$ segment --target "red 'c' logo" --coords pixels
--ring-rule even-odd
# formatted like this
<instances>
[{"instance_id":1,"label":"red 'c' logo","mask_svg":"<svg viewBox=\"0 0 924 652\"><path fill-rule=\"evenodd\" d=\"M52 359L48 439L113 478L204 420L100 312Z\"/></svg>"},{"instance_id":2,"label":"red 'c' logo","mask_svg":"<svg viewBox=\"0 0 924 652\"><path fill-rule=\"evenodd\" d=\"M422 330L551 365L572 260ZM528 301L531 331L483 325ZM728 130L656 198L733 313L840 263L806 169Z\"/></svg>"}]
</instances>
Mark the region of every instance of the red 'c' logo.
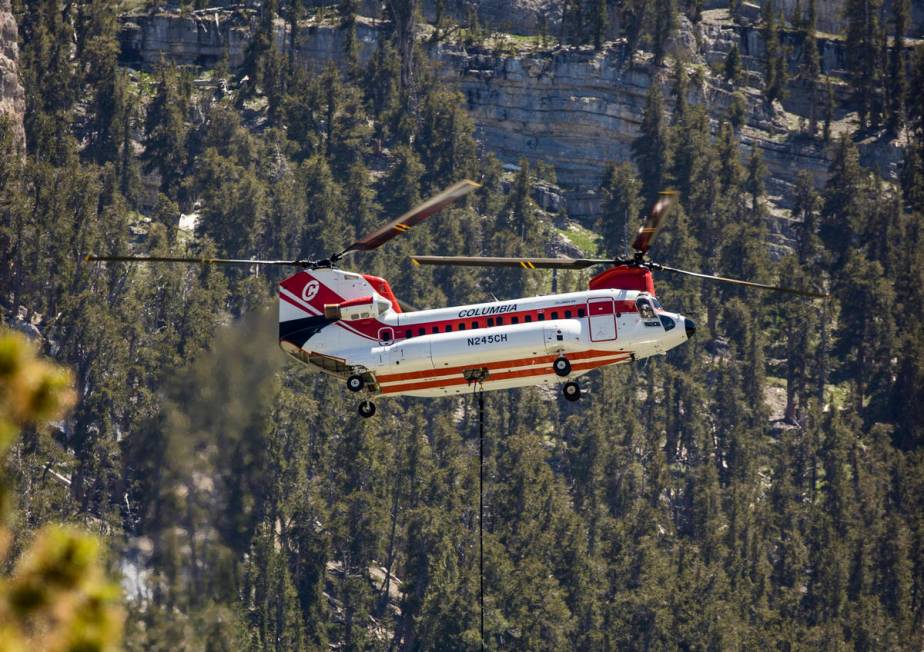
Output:
<instances>
[{"instance_id":1,"label":"red 'c' logo","mask_svg":"<svg viewBox=\"0 0 924 652\"><path fill-rule=\"evenodd\" d=\"M303 288L302 293L302 299L306 302L310 302L318 294L319 288L319 284L317 280L312 280L306 284Z\"/></svg>"}]
</instances>

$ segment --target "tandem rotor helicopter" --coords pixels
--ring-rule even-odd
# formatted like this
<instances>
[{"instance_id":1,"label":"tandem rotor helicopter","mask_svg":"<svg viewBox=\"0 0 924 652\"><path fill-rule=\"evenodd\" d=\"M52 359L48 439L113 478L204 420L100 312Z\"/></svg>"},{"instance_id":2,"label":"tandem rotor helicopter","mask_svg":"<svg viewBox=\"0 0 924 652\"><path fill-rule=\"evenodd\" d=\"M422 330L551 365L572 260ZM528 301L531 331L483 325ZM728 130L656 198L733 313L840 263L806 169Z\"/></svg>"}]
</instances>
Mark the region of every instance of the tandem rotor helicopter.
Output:
<instances>
[{"instance_id":1,"label":"tandem rotor helicopter","mask_svg":"<svg viewBox=\"0 0 924 652\"><path fill-rule=\"evenodd\" d=\"M278 285L279 343L285 352L299 361L343 380L348 390L363 396L357 411L363 418L375 415L374 396L438 397L463 393L474 384L487 391L561 382L564 399L577 401L582 393L575 379L598 367L626 363L667 352L691 338L697 329L691 318L665 310L655 296L652 271L666 271L699 278L814 297L822 294L677 269L652 261L647 253L671 206L671 194L661 195L631 245L635 252L631 258L515 258L443 256L411 256L415 265L450 265L536 269L583 269L602 264L608 267L590 279L587 291L529 297L404 313L387 280L375 276L338 269L336 265L348 254L376 249L481 186L466 179L455 184L339 252L321 260L261 260L132 256L87 256L88 261L253 265L301 268Z\"/></svg>"}]
</instances>

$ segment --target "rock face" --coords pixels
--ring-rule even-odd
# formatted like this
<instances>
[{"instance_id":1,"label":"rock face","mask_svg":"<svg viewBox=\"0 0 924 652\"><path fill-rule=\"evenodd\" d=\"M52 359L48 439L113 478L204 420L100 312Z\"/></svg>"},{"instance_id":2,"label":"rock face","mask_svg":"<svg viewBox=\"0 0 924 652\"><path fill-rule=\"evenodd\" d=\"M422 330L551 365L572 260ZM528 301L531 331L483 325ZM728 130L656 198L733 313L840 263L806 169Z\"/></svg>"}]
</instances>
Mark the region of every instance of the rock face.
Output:
<instances>
[{"instance_id":1,"label":"rock face","mask_svg":"<svg viewBox=\"0 0 924 652\"><path fill-rule=\"evenodd\" d=\"M25 110L25 94L18 75L18 36L16 22L12 12L10 0L0 0L0 114L8 115L12 122L15 135L20 147L24 146L25 140L23 121Z\"/></svg>"},{"instance_id":2,"label":"rock face","mask_svg":"<svg viewBox=\"0 0 924 652\"><path fill-rule=\"evenodd\" d=\"M520 158L551 163L566 194L567 211L574 218L590 220L599 213L598 187L608 163L630 160L632 142L637 136L647 92L652 83L669 84L669 70L638 61L630 63L622 43L617 41L597 52L586 46L541 51L522 49L512 54L467 47L456 43L428 44L431 58L440 63L443 80L460 91L476 125L476 136L505 163L516 163ZM807 169L821 185L827 175L828 161L823 145L800 134L799 124L807 114L806 93L794 85L784 105L768 106L763 97L764 46L759 30L733 24L725 10L707 11L697 27L684 22L672 48L684 50L691 70L689 103L705 105L714 126L726 116L735 89L708 69L721 65L732 46L737 44L747 73L739 88L746 100L745 123L741 129L742 158L749 156L752 148L760 149L769 172L767 184L772 208L789 208L796 172ZM178 63L210 64L227 54L232 65L243 59L248 33L247 23L232 13L221 16L213 12L210 18L157 14L132 21L123 32L123 54L150 65L164 56ZM316 71L332 62L343 63L344 34L334 26L312 24L300 29L295 58ZM895 178L900 151L889 142L860 143L863 161L887 178ZM842 40L820 40L824 72L835 79L842 75L846 57ZM379 22L361 18L356 25L362 59L371 55L382 32ZM779 217L771 228L777 240L785 243L792 228L783 211L777 211ZM801 44L788 33L791 71L797 70ZM276 41L284 50L288 42L283 22L277 23Z\"/></svg>"},{"instance_id":3,"label":"rock face","mask_svg":"<svg viewBox=\"0 0 924 652\"><path fill-rule=\"evenodd\" d=\"M847 23L845 13L848 3L846 0L822 0L816 2L816 24L819 31L837 34L845 32ZM920 33L924 26L924 4L916 0L909 3L910 11L906 36L912 36ZM782 0L776 4L784 13L788 20L794 19L798 10L805 12L809 5L808 0ZM886 19L891 26L893 0L886 0L884 4Z\"/></svg>"}]
</instances>

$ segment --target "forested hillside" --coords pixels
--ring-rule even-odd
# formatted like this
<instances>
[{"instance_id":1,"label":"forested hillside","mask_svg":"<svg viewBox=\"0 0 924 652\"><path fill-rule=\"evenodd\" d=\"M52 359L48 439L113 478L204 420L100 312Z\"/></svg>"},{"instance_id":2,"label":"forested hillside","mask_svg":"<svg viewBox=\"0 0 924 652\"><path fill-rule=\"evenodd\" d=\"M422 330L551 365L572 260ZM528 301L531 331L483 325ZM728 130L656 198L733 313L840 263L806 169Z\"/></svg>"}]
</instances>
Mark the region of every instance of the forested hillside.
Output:
<instances>
[{"instance_id":1,"label":"forested hillside","mask_svg":"<svg viewBox=\"0 0 924 652\"><path fill-rule=\"evenodd\" d=\"M535 204L536 185L555 182L547 163L498 160L424 46L436 37L489 44L477 12L422 17L419 0L389 0L377 20L386 34L363 62L355 35L367 3L270 0L236 6L251 34L240 67L228 61L130 67L120 58L119 13L157 10L153 2L12 0L25 111L0 113L0 311L5 324L30 334L45 355L73 370L76 407L50 429L27 428L3 463L16 503L11 551L27 550L34 532L49 521L81 525L104 541L109 571L122 582L126 649L419 650L478 649L478 406L475 398L381 400L375 419L360 419L342 383L289 361L276 345L275 271L90 263L91 253L286 258L324 256L456 180L472 177L484 185L470 199L375 252L350 259L356 270L387 277L399 298L420 308L583 288L591 274L413 268L410 253L516 256L556 251L564 232L585 254L620 253L660 189L676 188L680 205L656 243L658 258L680 267L830 292L818 301L657 276L660 301L701 324L695 338L666 357L592 373L581 380L584 397L574 405L538 388L486 394L484 567L487 649L920 649L924 644L924 89L924 49L905 42L911 13L907 0L846 2L844 39L851 58L836 98L819 66L812 0L793 17L768 2L752 16L768 45L767 66L758 77L768 106L788 93L804 93L811 111L797 132L832 161L820 188L808 173L795 174L788 246L770 250L769 173L757 146L742 157L741 106L716 117L683 91L707 73L731 84L745 74L736 48L713 70L692 66L672 43L680 22L701 20L702 2L562 0L556 24L534 35L538 49L599 49L615 33L630 56L619 64L668 82L650 84L628 160L607 161L599 220L579 227ZM340 65L305 66L273 37L280 23L293 38L319 21L335 24L346 49ZM873 139L901 149L901 166L890 180L861 165L858 144ZM172 7L185 13L227 3L196 1ZM786 63L792 38L801 39L796 72ZM735 2L731 14L744 15L753 5Z\"/></svg>"}]
</instances>

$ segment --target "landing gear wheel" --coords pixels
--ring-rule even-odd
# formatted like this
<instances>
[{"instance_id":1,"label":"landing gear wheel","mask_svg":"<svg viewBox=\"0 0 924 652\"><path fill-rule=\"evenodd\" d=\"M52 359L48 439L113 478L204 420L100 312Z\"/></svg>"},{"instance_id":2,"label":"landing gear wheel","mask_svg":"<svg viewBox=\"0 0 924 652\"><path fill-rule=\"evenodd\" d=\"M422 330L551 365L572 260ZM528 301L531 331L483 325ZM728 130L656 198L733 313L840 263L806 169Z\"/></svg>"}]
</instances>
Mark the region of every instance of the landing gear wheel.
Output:
<instances>
[{"instance_id":1,"label":"landing gear wheel","mask_svg":"<svg viewBox=\"0 0 924 652\"><path fill-rule=\"evenodd\" d=\"M571 365L569 361L564 357L559 357L554 361L553 366L554 372L560 377L567 377L571 372Z\"/></svg>"},{"instance_id":2,"label":"landing gear wheel","mask_svg":"<svg viewBox=\"0 0 924 652\"><path fill-rule=\"evenodd\" d=\"M358 409L358 413L364 418L368 418L372 417L376 413L376 409L375 405L372 401L367 400L360 402Z\"/></svg>"},{"instance_id":3,"label":"landing gear wheel","mask_svg":"<svg viewBox=\"0 0 924 652\"><path fill-rule=\"evenodd\" d=\"M350 376L347 380L347 388L352 392L357 392L361 390L364 385L364 381L360 375L355 374Z\"/></svg>"},{"instance_id":4,"label":"landing gear wheel","mask_svg":"<svg viewBox=\"0 0 924 652\"><path fill-rule=\"evenodd\" d=\"M579 385L573 381L569 381L563 385L562 390L563 397L567 400L572 402L576 401L580 398L581 392Z\"/></svg>"}]
</instances>

